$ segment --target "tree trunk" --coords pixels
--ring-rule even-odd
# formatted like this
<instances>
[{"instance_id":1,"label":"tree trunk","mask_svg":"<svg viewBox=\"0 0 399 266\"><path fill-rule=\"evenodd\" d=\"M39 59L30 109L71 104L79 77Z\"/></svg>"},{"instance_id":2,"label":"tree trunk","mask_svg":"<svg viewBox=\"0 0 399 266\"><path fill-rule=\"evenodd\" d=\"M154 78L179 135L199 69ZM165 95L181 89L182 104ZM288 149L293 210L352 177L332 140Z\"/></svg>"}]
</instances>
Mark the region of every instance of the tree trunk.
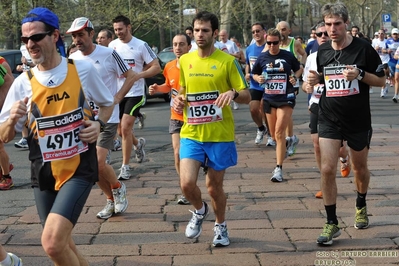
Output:
<instances>
[{"instance_id":1,"label":"tree trunk","mask_svg":"<svg viewBox=\"0 0 399 266\"><path fill-rule=\"evenodd\" d=\"M221 16L220 23L220 30L225 29L229 34L231 25L231 20L232 6L233 0L221 0L220 3L220 18Z\"/></svg>"}]
</instances>

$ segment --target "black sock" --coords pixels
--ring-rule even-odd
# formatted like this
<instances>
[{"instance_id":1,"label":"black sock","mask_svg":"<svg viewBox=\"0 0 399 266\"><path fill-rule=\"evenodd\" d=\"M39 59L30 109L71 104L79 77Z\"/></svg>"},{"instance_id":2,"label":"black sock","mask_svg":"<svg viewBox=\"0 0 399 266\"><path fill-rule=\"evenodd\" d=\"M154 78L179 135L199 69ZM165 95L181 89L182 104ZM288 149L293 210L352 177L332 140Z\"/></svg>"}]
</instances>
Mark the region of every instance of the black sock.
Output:
<instances>
[{"instance_id":1,"label":"black sock","mask_svg":"<svg viewBox=\"0 0 399 266\"><path fill-rule=\"evenodd\" d=\"M327 223L331 224L332 223L336 225L338 225L338 222L336 214L336 204L327 206L325 204L325 208L327 215Z\"/></svg>"},{"instance_id":2,"label":"black sock","mask_svg":"<svg viewBox=\"0 0 399 266\"><path fill-rule=\"evenodd\" d=\"M275 167L282 169L282 165L278 165Z\"/></svg>"},{"instance_id":3,"label":"black sock","mask_svg":"<svg viewBox=\"0 0 399 266\"><path fill-rule=\"evenodd\" d=\"M11 178L9 174L5 175L1 175L5 178Z\"/></svg>"},{"instance_id":4,"label":"black sock","mask_svg":"<svg viewBox=\"0 0 399 266\"><path fill-rule=\"evenodd\" d=\"M360 209L364 207L365 205L366 207L366 196L367 192L363 194L359 192L357 192L356 205L357 208Z\"/></svg>"},{"instance_id":5,"label":"black sock","mask_svg":"<svg viewBox=\"0 0 399 266\"><path fill-rule=\"evenodd\" d=\"M260 127L258 127L259 131L265 131L265 126L263 125Z\"/></svg>"}]
</instances>

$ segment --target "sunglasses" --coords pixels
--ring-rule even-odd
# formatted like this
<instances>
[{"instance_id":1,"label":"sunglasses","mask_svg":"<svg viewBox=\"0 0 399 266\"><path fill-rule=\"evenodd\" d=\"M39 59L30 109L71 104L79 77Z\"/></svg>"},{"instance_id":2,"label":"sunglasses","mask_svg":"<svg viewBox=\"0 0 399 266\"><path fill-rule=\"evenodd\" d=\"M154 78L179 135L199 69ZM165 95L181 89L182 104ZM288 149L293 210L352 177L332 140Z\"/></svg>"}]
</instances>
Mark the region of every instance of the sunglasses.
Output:
<instances>
[{"instance_id":1,"label":"sunglasses","mask_svg":"<svg viewBox=\"0 0 399 266\"><path fill-rule=\"evenodd\" d=\"M274 41L272 42L270 41L265 42L268 44L266 45L273 45L271 44L276 45L277 45L281 42L279 41Z\"/></svg>"},{"instance_id":2,"label":"sunglasses","mask_svg":"<svg viewBox=\"0 0 399 266\"><path fill-rule=\"evenodd\" d=\"M324 32L318 32L314 34L318 37L322 37L324 33L325 38L326 37L328 37L328 33L326 31Z\"/></svg>"},{"instance_id":3,"label":"sunglasses","mask_svg":"<svg viewBox=\"0 0 399 266\"><path fill-rule=\"evenodd\" d=\"M52 33L52 31L47 31L47 32L35 34L28 37L21 37L21 41L26 44L27 44L29 40L30 40L34 42L38 42L45 38L48 34L50 36Z\"/></svg>"},{"instance_id":4,"label":"sunglasses","mask_svg":"<svg viewBox=\"0 0 399 266\"><path fill-rule=\"evenodd\" d=\"M253 33L252 34L258 33L262 30L255 30L251 32Z\"/></svg>"}]
</instances>

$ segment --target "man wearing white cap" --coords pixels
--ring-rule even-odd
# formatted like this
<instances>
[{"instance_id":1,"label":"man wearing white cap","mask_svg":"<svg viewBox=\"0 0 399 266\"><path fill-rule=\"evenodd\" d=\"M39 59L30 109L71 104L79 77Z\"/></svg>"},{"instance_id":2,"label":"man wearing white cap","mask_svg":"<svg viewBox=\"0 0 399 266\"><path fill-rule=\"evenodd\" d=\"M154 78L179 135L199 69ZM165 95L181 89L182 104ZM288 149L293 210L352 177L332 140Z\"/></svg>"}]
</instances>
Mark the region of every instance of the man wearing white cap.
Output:
<instances>
[{"instance_id":1,"label":"man wearing white cap","mask_svg":"<svg viewBox=\"0 0 399 266\"><path fill-rule=\"evenodd\" d=\"M392 100L396 103L397 102L397 98L399 82L399 75L395 74L396 70L396 65L398 60L394 57L396 51L399 46L399 29L397 28L393 28L391 32L392 37L386 40L386 50L389 55L390 58L388 62L388 67L389 67L391 83L394 85L395 89L395 94ZM397 79L396 81L396 76L397 76L398 81Z\"/></svg>"},{"instance_id":2,"label":"man wearing white cap","mask_svg":"<svg viewBox=\"0 0 399 266\"><path fill-rule=\"evenodd\" d=\"M107 122L97 141L97 154L99 169L99 186L107 197L107 203L103 210L97 214L97 218L108 219L115 213L124 213L128 206L128 202L126 198L126 185L118 181L117 177L112 167L106 163L107 154L113 147L113 140L116 133L119 121L119 103L137 80L137 76L123 60L115 50L102 46L94 44L92 41L95 34L93 25L87 17L81 17L74 20L71 26L66 33L71 34L73 41L78 49L78 51L72 54L69 58L77 60L85 60L91 63L97 70L106 86L110 91L114 98L115 105L111 117ZM121 75L125 78L124 83L119 91L118 89L118 79ZM89 102L95 113L98 108L92 101Z\"/></svg>"}]
</instances>

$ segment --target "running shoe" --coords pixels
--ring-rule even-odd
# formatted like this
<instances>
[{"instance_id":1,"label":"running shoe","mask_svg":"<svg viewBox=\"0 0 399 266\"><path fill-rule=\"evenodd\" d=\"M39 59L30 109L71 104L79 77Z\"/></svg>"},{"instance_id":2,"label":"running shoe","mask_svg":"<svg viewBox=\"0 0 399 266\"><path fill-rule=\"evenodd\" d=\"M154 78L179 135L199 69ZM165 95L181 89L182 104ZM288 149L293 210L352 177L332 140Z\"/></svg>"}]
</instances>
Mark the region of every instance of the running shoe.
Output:
<instances>
[{"instance_id":1,"label":"running shoe","mask_svg":"<svg viewBox=\"0 0 399 266\"><path fill-rule=\"evenodd\" d=\"M234 110L238 110L239 109L239 105L234 101L231 101L231 105Z\"/></svg>"},{"instance_id":2,"label":"running shoe","mask_svg":"<svg viewBox=\"0 0 399 266\"><path fill-rule=\"evenodd\" d=\"M230 245L229 234L226 226L220 225L215 225L214 227L214 231L213 246L216 247L221 247Z\"/></svg>"},{"instance_id":3,"label":"running shoe","mask_svg":"<svg viewBox=\"0 0 399 266\"><path fill-rule=\"evenodd\" d=\"M295 135L294 135L290 138L291 137L286 137L291 139L290 144L288 147L287 152L288 150L288 156L292 156L294 155L296 151L296 147L299 142L299 138Z\"/></svg>"},{"instance_id":4,"label":"running shoe","mask_svg":"<svg viewBox=\"0 0 399 266\"><path fill-rule=\"evenodd\" d=\"M114 142L114 146L113 151L118 151L122 149L121 142L119 139L115 139Z\"/></svg>"},{"instance_id":5,"label":"running shoe","mask_svg":"<svg viewBox=\"0 0 399 266\"><path fill-rule=\"evenodd\" d=\"M276 142L271 138L273 137L268 137L267 140L266 146L276 146Z\"/></svg>"},{"instance_id":6,"label":"running shoe","mask_svg":"<svg viewBox=\"0 0 399 266\"><path fill-rule=\"evenodd\" d=\"M367 206L364 206L364 207L360 209L356 208L355 222L354 227L357 229L365 229L369 227L369 219L367 215Z\"/></svg>"},{"instance_id":7,"label":"running shoe","mask_svg":"<svg viewBox=\"0 0 399 266\"><path fill-rule=\"evenodd\" d=\"M112 200L108 199L107 198L107 203L105 207L99 212L98 212L96 216L101 219L107 219L111 217L114 213L114 202Z\"/></svg>"},{"instance_id":8,"label":"running shoe","mask_svg":"<svg viewBox=\"0 0 399 266\"><path fill-rule=\"evenodd\" d=\"M145 113L141 113L141 116L138 116L138 127L139 129L143 129L145 124L144 123L145 118L146 120L146 115Z\"/></svg>"},{"instance_id":9,"label":"running shoe","mask_svg":"<svg viewBox=\"0 0 399 266\"><path fill-rule=\"evenodd\" d=\"M261 131L262 130L257 129L257 134L255 140L255 144L257 144L257 145L262 143L264 136L267 132L265 127L265 130Z\"/></svg>"},{"instance_id":10,"label":"running shoe","mask_svg":"<svg viewBox=\"0 0 399 266\"><path fill-rule=\"evenodd\" d=\"M14 168L13 164L11 162L9 165L9 172L11 172ZM1 168L0 171L0 179L2 179L3 178Z\"/></svg>"},{"instance_id":11,"label":"running shoe","mask_svg":"<svg viewBox=\"0 0 399 266\"><path fill-rule=\"evenodd\" d=\"M178 200L177 203L180 205L188 205L191 203L182 195L181 195Z\"/></svg>"},{"instance_id":12,"label":"running shoe","mask_svg":"<svg viewBox=\"0 0 399 266\"><path fill-rule=\"evenodd\" d=\"M333 238L335 238L341 235L341 233L340 228L336 225L332 223L326 223L323 228L323 232L321 234L317 239L317 243L320 244L327 245L331 245L333 242Z\"/></svg>"},{"instance_id":13,"label":"running shoe","mask_svg":"<svg viewBox=\"0 0 399 266\"><path fill-rule=\"evenodd\" d=\"M138 139L138 143L136 147L135 146L136 161L139 163L143 162L145 158L145 153L144 148L146 144L146 143L145 139L141 137L141 138Z\"/></svg>"},{"instance_id":14,"label":"running shoe","mask_svg":"<svg viewBox=\"0 0 399 266\"><path fill-rule=\"evenodd\" d=\"M187 238L198 238L202 232L202 224L203 222L209 214L209 210L208 205L204 202L205 209L205 213L203 214L199 214L194 211L188 210L192 213L192 217L186 227L185 234Z\"/></svg>"},{"instance_id":15,"label":"running shoe","mask_svg":"<svg viewBox=\"0 0 399 266\"><path fill-rule=\"evenodd\" d=\"M316 198L321 198L319 199L323 198L322 191L318 191L315 195Z\"/></svg>"},{"instance_id":16,"label":"running shoe","mask_svg":"<svg viewBox=\"0 0 399 266\"><path fill-rule=\"evenodd\" d=\"M16 255L12 253L8 253L9 257L10 255L11 261L11 266L22 266L22 264L23 266L22 259L17 256Z\"/></svg>"},{"instance_id":17,"label":"running shoe","mask_svg":"<svg viewBox=\"0 0 399 266\"><path fill-rule=\"evenodd\" d=\"M18 142L15 142L14 146L17 148L27 149L29 148L28 146L28 142L26 138L22 137Z\"/></svg>"},{"instance_id":18,"label":"running shoe","mask_svg":"<svg viewBox=\"0 0 399 266\"><path fill-rule=\"evenodd\" d=\"M111 150L108 150L105 162L107 163L105 164L110 164L111 162Z\"/></svg>"},{"instance_id":19,"label":"running shoe","mask_svg":"<svg viewBox=\"0 0 399 266\"><path fill-rule=\"evenodd\" d=\"M14 185L13 181L11 177L7 178L6 177L2 177L0 180L0 190L8 190L14 186Z\"/></svg>"},{"instance_id":20,"label":"running shoe","mask_svg":"<svg viewBox=\"0 0 399 266\"><path fill-rule=\"evenodd\" d=\"M348 154L348 159L344 162L341 161L341 160L340 158L341 167L341 176L344 177L348 177L350 173L351 169L350 161L349 156Z\"/></svg>"},{"instance_id":21,"label":"running shoe","mask_svg":"<svg viewBox=\"0 0 399 266\"><path fill-rule=\"evenodd\" d=\"M394 103L397 103L398 101L397 97L395 95L392 99Z\"/></svg>"},{"instance_id":22,"label":"running shoe","mask_svg":"<svg viewBox=\"0 0 399 266\"><path fill-rule=\"evenodd\" d=\"M282 170L281 168L277 167L276 167L272 173L273 173L273 175L271 179L272 182L281 182L283 181Z\"/></svg>"},{"instance_id":23,"label":"running shoe","mask_svg":"<svg viewBox=\"0 0 399 266\"><path fill-rule=\"evenodd\" d=\"M120 182L121 186L120 188L112 189L112 192L114 200L114 210L115 214L125 212L128 206L128 201L126 197L126 187L124 183Z\"/></svg>"},{"instance_id":24,"label":"running shoe","mask_svg":"<svg viewBox=\"0 0 399 266\"><path fill-rule=\"evenodd\" d=\"M127 165L120 167L120 173L118 177L118 180L129 180L131 176L130 169L131 168Z\"/></svg>"}]
</instances>

